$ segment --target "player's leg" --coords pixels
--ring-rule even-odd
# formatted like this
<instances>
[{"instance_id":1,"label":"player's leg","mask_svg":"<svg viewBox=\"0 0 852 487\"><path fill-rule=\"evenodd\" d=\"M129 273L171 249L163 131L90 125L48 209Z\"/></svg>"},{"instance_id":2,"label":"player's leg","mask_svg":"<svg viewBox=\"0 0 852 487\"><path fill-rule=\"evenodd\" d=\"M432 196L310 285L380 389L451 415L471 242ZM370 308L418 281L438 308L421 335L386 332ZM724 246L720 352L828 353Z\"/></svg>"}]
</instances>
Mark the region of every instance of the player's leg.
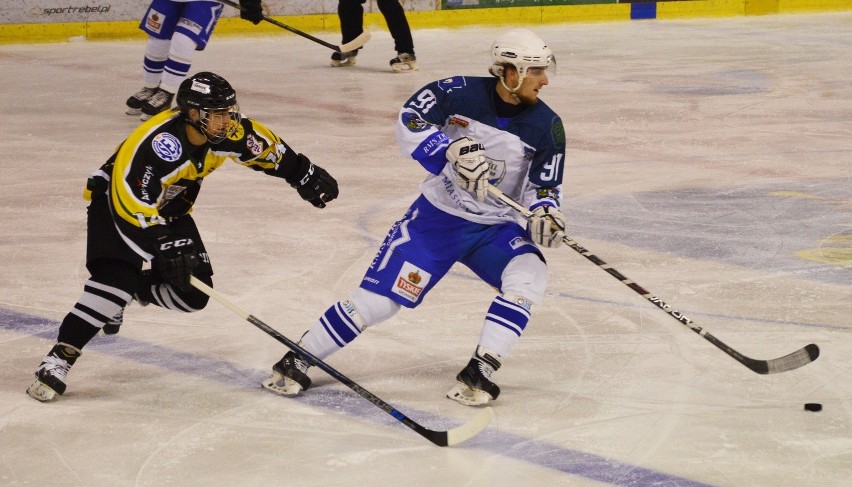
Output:
<instances>
[{"instance_id":1,"label":"player's leg","mask_svg":"<svg viewBox=\"0 0 852 487\"><path fill-rule=\"evenodd\" d=\"M324 359L342 348L359 336L367 328L385 321L395 315L403 307L415 308L427 293L446 273L456 260L452 245L445 243L456 239L448 238L447 228L441 223L443 217L459 220L435 209L421 198L409 210L404 217L393 225L363 278L360 287L352 292L349 297L330 306L314 325L301 337L300 346L320 359ZM310 381L306 373L308 365L304 359L291 350L273 368L273 374L261 384L266 388L281 395L295 395L309 387Z\"/></svg>"},{"instance_id":2,"label":"player's leg","mask_svg":"<svg viewBox=\"0 0 852 487\"><path fill-rule=\"evenodd\" d=\"M484 280L502 292L493 299L486 314L480 339L473 355L466 366L457 376L457 383L448 393L448 397L466 405L481 405L497 398L501 389L491 380L492 374L500 368L503 359L508 356L529 322L532 305L540 302L544 295L547 279L547 267L539 251L527 238L522 229L511 225L496 229L497 233L490 244L483 247L463 262Z\"/></svg>"},{"instance_id":3,"label":"player's leg","mask_svg":"<svg viewBox=\"0 0 852 487\"><path fill-rule=\"evenodd\" d=\"M342 45L353 40L363 33L363 19L364 13L363 4L366 0L338 0L338 15L341 27ZM345 52L334 52L331 56L331 66L335 67L346 66L354 66L356 63L357 50Z\"/></svg>"},{"instance_id":4,"label":"player's leg","mask_svg":"<svg viewBox=\"0 0 852 487\"><path fill-rule=\"evenodd\" d=\"M412 36L410 28L403 8L399 0L378 0L378 7L384 17L390 33L394 41L397 54L390 62L391 69L396 72L413 71L417 69Z\"/></svg>"},{"instance_id":5,"label":"player's leg","mask_svg":"<svg viewBox=\"0 0 852 487\"><path fill-rule=\"evenodd\" d=\"M168 54L162 66L162 75L159 87L141 106L142 119L145 120L171 107L175 94L181 83L187 76L197 51L203 50L210 38L223 9L222 4L212 1L200 1L196 2L180 3L180 9L176 19L172 18L169 24L172 28Z\"/></svg>"}]
</instances>

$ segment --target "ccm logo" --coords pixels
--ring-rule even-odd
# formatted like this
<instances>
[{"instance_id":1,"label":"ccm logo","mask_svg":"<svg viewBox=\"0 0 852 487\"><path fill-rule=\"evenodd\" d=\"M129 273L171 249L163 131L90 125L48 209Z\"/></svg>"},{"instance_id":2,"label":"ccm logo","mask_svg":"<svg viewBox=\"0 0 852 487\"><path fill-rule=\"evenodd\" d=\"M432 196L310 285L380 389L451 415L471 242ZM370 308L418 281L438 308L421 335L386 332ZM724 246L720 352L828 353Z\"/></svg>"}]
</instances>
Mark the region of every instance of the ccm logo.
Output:
<instances>
[{"instance_id":1,"label":"ccm logo","mask_svg":"<svg viewBox=\"0 0 852 487\"><path fill-rule=\"evenodd\" d=\"M165 242L160 245L160 250L166 250L172 248L177 248L187 246L193 243L192 239L188 238L180 239L168 242Z\"/></svg>"}]
</instances>

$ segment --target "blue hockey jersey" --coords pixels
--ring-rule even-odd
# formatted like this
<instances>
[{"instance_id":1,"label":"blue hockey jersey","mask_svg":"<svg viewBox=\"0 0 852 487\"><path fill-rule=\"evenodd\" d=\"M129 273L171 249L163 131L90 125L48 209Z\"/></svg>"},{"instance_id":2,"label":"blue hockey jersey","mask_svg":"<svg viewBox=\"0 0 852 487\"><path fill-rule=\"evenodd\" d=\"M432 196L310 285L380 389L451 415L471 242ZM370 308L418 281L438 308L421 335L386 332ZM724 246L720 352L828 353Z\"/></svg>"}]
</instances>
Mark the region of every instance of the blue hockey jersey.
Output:
<instances>
[{"instance_id":1,"label":"blue hockey jersey","mask_svg":"<svg viewBox=\"0 0 852 487\"><path fill-rule=\"evenodd\" d=\"M464 136L471 136L483 144L490 168L489 181L506 194L529 207L538 203L547 203L561 207L561 191L564 165L565 131L560 117L542 101L527 107L517 116L507 119L499 118L493 98L498 80L492 77L452 77L430 83L410 97L399 112L396 128L397 141L403 154L416 160L430 173L421 185L421 192L431 204L448 213L477 223L492 224L517 220L517 213L490 195L482 204L456 183L456 175L451 164L447 164L445 152L451 141Z\"/></svg>"}]
</instances>

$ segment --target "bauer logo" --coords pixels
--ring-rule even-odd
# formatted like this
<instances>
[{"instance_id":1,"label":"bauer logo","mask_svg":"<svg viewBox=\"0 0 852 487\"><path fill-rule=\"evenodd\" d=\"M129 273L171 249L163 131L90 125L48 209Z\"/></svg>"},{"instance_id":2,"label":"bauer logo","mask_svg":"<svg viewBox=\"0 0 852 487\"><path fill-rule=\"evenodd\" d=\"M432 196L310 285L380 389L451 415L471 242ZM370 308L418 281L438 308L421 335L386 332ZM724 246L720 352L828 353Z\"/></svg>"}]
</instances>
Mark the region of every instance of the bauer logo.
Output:
<instances>
[{"instance_id":1,"label":"bauer logo","mask_svg":"<svg viewBox=\"0 0 852 487\"><path fill-rule=\"evenodd\" d=\"M152 147L154 151L159 157L168 162L175 162L181 157L182 151L182 146L179 140L174 135L164 132L156 135L152 141Z\"/></svg>"},{"instance_id":2,"label":"bauer logo","mask_svg":"<svg viewBox=\"0 0 852 487\"><path fill-rule=\"evenodd\" d=\"M417 302L431 279L431 274L407 262L402 267L397 276L396 282L392 291L396 294L412 302Z\"/></svg>"}]
</instances>

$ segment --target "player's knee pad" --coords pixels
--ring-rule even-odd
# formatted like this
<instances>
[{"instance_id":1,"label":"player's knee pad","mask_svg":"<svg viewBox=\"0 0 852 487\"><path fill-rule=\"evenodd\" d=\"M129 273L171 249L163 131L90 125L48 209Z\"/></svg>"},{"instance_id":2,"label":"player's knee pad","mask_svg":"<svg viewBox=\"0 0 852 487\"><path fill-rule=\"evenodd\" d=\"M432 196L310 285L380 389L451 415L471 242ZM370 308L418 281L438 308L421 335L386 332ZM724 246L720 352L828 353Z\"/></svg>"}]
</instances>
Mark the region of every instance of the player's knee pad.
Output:
<instances>
[{"instance_id":1,"label":"player's knee pad","mask_svg":"<svg viewBox=\"0 0 852 487\"><path fill-rule=\"evenodd\" d=\"M548 273L547 266L536 254L528 253L513 258L503 271L501 290L504 295L510 295L522 297L534 304L541 303L546 289Z\"/></svg>"},{"instance_id":2,"label":"player's knee pad","mask_svg":"<svg viewBox=\"0 0 852 487\"><path fill-rule=\"evenodd\" d=\"M350 301L355 309L358 321L358 326L362 329L382 322L392 317L400 310L401 306L397 303L389 298L357 287L351 294Z\"/></svg>"}]
</instances>

